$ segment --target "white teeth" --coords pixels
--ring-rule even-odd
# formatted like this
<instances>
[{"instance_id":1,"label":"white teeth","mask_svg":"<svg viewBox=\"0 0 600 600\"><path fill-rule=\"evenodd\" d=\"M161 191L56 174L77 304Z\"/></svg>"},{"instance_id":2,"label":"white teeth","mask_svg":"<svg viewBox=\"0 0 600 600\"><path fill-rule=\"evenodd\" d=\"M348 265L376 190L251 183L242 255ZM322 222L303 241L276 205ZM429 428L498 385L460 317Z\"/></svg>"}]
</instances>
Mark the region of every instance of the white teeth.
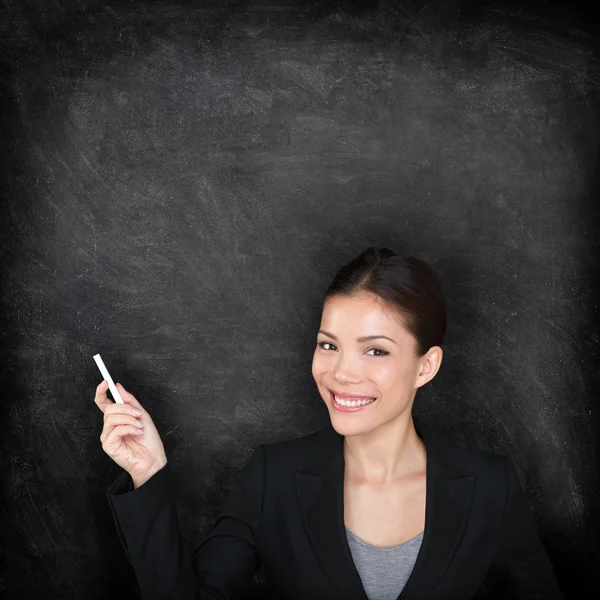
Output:
<instances>
[{"instance_id":1,"label":"white teeth","mask_svg":"<svg viewBox=\"0 0 600 600\"><path fill-rule=\"evenodd\" d=\"M337 403L343 406L351 407L362 406L374 402L375 398L369 399L362 399L357 401L355 400L346 400L337 396L334 396L336 403Z\"/></svg>"}]
</instances>

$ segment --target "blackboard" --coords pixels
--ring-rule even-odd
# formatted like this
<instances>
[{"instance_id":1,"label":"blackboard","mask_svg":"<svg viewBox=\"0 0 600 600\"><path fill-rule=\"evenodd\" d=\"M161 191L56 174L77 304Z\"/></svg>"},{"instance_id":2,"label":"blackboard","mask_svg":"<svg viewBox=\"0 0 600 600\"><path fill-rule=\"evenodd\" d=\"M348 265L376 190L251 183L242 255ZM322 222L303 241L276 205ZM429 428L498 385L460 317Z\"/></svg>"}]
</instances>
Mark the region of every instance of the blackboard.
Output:
<instances>
[{"instance_id":1,"label":"blackboard","mask_svg":"<svg viewBox=\"0 0 600 600\"><path fill-rule=\"evenodd\" d=\"M599 71L596 24L587 8L558 3L392 2L183 2L6 0L0 7L2 155L1 280L2 485L0 591L5 599L132 598L138 594L133 573L118 542L104 492L121 471L101 449L102 415L92 401L100 378L91 356L100 352L112 374L148 408L161 434L176 478L181 530L194 542L207 533L238 469L258 444L300 436L319 429L329 419L310 374L323 293L336 270L370 244L389 247L426 258L438 273L447 297L449 326L443 366L435 379L419 391L413 411L432 427L448 432L458 441L512 456L563 590L575 599L591 598L600 585L598 462L598 282L600 251L598 196ZM248 597L262 597L260 572ZM490 588L483 597L500 597Z\"/></svg>"}]
</instances>

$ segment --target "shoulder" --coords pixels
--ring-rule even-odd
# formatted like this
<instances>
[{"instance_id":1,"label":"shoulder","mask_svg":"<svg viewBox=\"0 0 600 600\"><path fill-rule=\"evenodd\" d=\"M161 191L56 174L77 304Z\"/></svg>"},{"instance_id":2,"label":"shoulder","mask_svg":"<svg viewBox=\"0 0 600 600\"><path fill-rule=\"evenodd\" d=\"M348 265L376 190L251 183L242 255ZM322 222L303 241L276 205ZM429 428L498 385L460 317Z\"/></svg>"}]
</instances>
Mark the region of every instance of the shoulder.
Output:
<instances>
[{"instance_id":1,"label":"shoulder","mask_svg":"<svg viewBox=\"0 0 600 600\"><path fill-rule=\"evenodd\" d=\"M509 456L505 453L483 449L476 440L470 441L459 441L450 434L442 431L427 429L426 434L432 450L438 460L452 470L456 475L465 474L475 474L497 480L506 480L508 472L513 464Z\"/></svg>"},{"instance_id":2,"label":"shoulder","mask_svg":"<svg viewBox=\"0 0 600 600\"><path fill-rule=\"evenodd\" d=\"M333 459L341 457L342 442L343 438L337 434L331 426L326 426L311 433L276 442L264 443L260 446L265 462L265 468L272 474L280 475L286 472L302 471L321 472L325 465L329 465Z\"/></svg>"},{"instance_id":3,"label":"shoulder","mask_svg":"<svg viewBox=\"0 0 600 600\"><path fill-rule=\"evenodd\" d=\"M266 457L272 458L279 457L283 460L292 460L305 454L307 451L315 449L323 435L324 430L322 429L311 433L280 441L260 444Z\"/></svg>"}]
</instances>

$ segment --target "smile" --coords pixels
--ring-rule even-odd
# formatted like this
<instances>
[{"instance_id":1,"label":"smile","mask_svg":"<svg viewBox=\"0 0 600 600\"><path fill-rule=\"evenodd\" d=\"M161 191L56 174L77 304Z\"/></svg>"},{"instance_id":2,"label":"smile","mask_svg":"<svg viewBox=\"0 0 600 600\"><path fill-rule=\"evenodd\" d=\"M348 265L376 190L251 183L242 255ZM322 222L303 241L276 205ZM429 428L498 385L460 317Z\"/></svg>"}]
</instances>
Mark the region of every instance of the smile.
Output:
<instances>
[{"instance_id":1,"label":"smile","mask_svg":"<svg viewBox=\"0 0 600 600\"><path fill-rule=\"evenodd\" d=\"M342 412L356 412L362 410L375 402L376 398L352 399L346 399L335 396L333 392L329 391L331 403L334 408Z\"/></svg>"}]
</instances>

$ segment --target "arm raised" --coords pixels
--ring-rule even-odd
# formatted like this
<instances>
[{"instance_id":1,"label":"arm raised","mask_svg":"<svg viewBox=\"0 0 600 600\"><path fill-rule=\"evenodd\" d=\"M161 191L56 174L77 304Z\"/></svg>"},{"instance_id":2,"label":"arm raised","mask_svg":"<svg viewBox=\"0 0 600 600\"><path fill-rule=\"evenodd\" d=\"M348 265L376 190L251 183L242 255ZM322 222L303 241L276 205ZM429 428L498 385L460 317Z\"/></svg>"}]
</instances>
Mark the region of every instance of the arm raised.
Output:
<instances>
[{"instance_id":1,"label":"arm raised","mask_svg":"<svg viewBox=\"0 0 600 600\"><path fill-rule=\"evenodd\" d=\"M250 582L260 563L257 548L258 529L261 516L264 470L264 450L262 444L255 451L239 473L218 515L215 525L195 549L181 536L174 499L171 490L168 463L142 485L134 489L132 480L127 472L122 473L109 489L107 495L121 543L135 572L144 600L227 600L240 597Z\"/></svg>"}]
</instances>

